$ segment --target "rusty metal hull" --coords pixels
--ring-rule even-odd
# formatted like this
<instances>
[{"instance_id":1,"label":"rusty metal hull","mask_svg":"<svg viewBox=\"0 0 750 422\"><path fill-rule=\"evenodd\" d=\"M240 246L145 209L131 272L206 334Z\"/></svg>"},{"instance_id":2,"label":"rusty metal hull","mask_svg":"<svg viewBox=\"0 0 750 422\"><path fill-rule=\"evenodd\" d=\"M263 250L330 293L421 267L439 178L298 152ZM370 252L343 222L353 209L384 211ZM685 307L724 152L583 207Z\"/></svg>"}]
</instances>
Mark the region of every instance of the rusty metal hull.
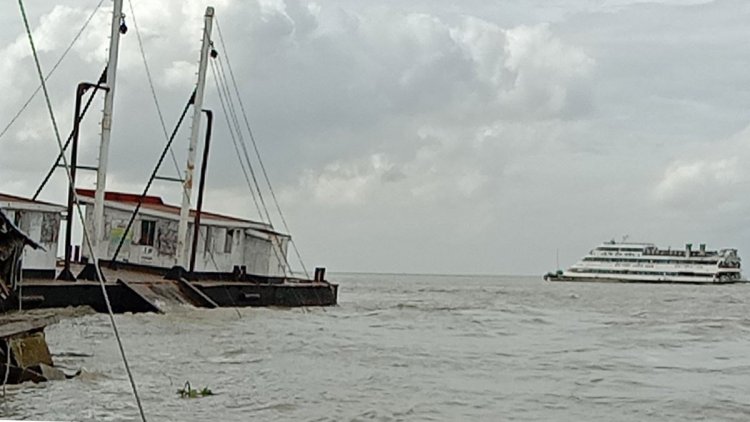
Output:
<instances>
[{"instance_id":1,"label":"rusty metal hull","mask_svg":"<svg viewBox=\"0 0 750 422\"><path fill-rule=\"evenodd\" d=\"M268 306L295 307L312 306L332 306L337 304L338 284L309 282L304 283L258 284L241 282L229 283L219 283L207 281L191 283L200 289L216 303L221 307Z\"/></svg>"},{"instance_id":2,"label":"rusty metal hull","mask_svg":"<svg viewBox=\"0 0 750 422\"><path fill-rule=\"evenodd\" d=\"M125 281L120 279L115 283L109 282L105 284L112 308L115 313L136 312L165 312L159 304L164 301L179 302L198 307L238 307L261 306L297 307L308 306L332 306L337 304L338 286L327 282L261 283L205 280L196 282L161 280L131 280ZM99 283L87 281L65 282L42 280L34 280L23 283L23 301L25 309L46 308L62 308L72 306L88 306L99 312L107 311Z\"/></svg>"}]
</instances>

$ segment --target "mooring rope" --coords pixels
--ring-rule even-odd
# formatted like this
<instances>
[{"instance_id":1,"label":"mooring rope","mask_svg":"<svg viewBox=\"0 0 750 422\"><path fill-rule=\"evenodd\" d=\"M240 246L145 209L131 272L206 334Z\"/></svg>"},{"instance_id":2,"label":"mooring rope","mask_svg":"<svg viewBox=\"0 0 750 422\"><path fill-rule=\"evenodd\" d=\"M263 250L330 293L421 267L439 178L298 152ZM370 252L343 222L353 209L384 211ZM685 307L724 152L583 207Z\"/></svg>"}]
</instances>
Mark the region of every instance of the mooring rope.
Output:
<instances>
[{"instance_id":1,"label":"mooring rope","mask_svg":"<svg viewBox=\"0 0 750 422\"><path fill-rule=\"evenodd\" d=\"M63 161L70 188L74 196L77 213L83 227L84 240L91 256L93 260L108 313L110 321L130 384L140 413L141 421L146 422L146 418L134 378L131 371L117 326L112 308L106 289L104 278L95 253L84 217L70 171L70 166L66 156L63 153ZM54 114L50 97L46 84L38 55L34 42L32 32L29 25L24 5L23 0L18 0L18 4L29 41L38 77L39 77L47 108L54 132L56 141L61 152L63 151L63 145L56 120ZM67 218L73 218L70 214Z\"/></svg>"}]
</instances>

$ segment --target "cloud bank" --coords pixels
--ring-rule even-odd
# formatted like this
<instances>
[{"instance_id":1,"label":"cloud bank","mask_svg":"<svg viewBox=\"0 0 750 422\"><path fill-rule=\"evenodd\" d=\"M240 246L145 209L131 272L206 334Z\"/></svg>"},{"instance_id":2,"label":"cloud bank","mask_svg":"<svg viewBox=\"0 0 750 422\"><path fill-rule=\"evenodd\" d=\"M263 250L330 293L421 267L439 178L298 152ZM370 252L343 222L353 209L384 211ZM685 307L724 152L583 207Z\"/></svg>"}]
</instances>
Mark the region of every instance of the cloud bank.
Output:
<instances>
[{"instance_id":1,"label":"cloud bank","mask_svg":"<svg viewBox=\"0 0 750 422\"><path fill-rule=\"evenodd\" d=\"M629 234L630 238L675 246L690 242L750 249L745 233L748 203L739 196L749 177L744 161L748 153L746 104L750 101L746 69L750 58L743 51L748 10L738 1L687 2L573 1L563 9L542 1L466 2L459 7L444 1L381 2L370 4L347 0L319 2L297 0L213 2L227 48L217 45L223 60L231 62L255 134L294 235L309 265L325 265L333 270L474 273L543 273L553 265L557 249L566 265L600 241ZM125 7L131 30L122 40L109 183L111 189L140 191L165 141L150 94L134 31L133 14ZM169 131L194 85L204 1L183 2L132 2ZM32 191L57 153L42 101L38 98L0 141L0 190L23 195ZM75 83L96 79L106 60L109 10L100 10L49 83L63 133L70 129ZM10 76L1 81L0 125L4 125L36 87L30 55L17 12L11 4L0 6L3 26L0 71ZM225 125L219 116L209 170L209 208L258 219ZM62 1L54 5L34 5L31 17L45 70L52 66L97 3ZM95 165L99 115L94 112L84 126L81 161ZM65 180L58 174L44 194L46 199L63 201ZM153 190L173 202L179 201L179 187L160 183ZM182 130L174 149L178 164L184 165L188 131ZM220 110L218 95L210 78L205 106ZM161 173L172 176L178 173L170 158ZM92 175L83 175L80 186L93 186Z\"/></svg>"}]
</instances>

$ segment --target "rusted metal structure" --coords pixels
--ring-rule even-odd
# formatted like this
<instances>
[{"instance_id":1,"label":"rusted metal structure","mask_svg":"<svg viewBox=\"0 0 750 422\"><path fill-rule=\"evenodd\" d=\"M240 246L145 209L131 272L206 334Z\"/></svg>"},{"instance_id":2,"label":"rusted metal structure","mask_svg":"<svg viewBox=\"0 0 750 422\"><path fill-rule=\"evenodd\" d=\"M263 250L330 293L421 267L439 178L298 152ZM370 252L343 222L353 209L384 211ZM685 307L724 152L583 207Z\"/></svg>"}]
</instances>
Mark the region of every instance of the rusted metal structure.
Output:
<instances>
[{"instance_id":1,"label":"rusted metal structure","mask_svg":"<svg viewBox=\"0 0 750 422\"><path fill-rule=\"evenodd\" d=\"M119 262L116 270L110 269L107 261L99 261L113 312L117 313L134 312L148 312L165 313L177 306L188 305L198 308L275 306L284 307L332 306L337 304L338 285L325 281L322 270L318 270L319 280L302 280L283 277L255 276L239 272L229 273L190 273L176 279L167 278L167 269L130 264ZM98 312L106 312L106 305L98 282L79 280L73 283L48 279L34 279L23 282L23 309L50 308L62 308L72 306L87 306Z\"/></svg>"}]
</instances>

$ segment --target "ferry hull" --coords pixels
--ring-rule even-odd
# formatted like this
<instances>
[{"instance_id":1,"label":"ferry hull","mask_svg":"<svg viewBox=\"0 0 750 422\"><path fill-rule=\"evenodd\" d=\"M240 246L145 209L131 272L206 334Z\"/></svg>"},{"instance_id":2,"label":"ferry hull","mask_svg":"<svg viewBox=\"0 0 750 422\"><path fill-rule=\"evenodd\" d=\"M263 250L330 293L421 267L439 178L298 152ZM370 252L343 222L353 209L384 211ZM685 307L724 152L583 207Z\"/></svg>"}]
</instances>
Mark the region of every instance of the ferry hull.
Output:
<instances>
[{"instance_id":1,"label":"ferry hull","mask_svg":"<svg viewBox=\"0 0 750 422\"><path fill-rule=\"evenodd\" d=\"M666 279L660 280L638 279L611 278L595 277L572 277L570 276L546 275L543 280L554 282L585 282L608 283L635 283L658 284L680 284L703 285L709 285L745 283L747 280L738 279L732 280L711 281L691 280L680 280Z\"/></svg>"},{"instance_id":2,"label":"ferry hull","mask_svg":"<svg viewBox=\"0 0 750 422\"><path fill-rule=\"evenodd\" d=\"M603 243L592 250L578 262L566 270L559 269L544 276L544 280L555 281L672 284L728 284L746 282L741 273L741 261L736 249L726 248L715 250L708 250L704 244L700 244L698 250L692 250L692 244L686 244L685 249L661 249L650 243L630 243L610 241Z\"/></svg>"}]
</instances>

